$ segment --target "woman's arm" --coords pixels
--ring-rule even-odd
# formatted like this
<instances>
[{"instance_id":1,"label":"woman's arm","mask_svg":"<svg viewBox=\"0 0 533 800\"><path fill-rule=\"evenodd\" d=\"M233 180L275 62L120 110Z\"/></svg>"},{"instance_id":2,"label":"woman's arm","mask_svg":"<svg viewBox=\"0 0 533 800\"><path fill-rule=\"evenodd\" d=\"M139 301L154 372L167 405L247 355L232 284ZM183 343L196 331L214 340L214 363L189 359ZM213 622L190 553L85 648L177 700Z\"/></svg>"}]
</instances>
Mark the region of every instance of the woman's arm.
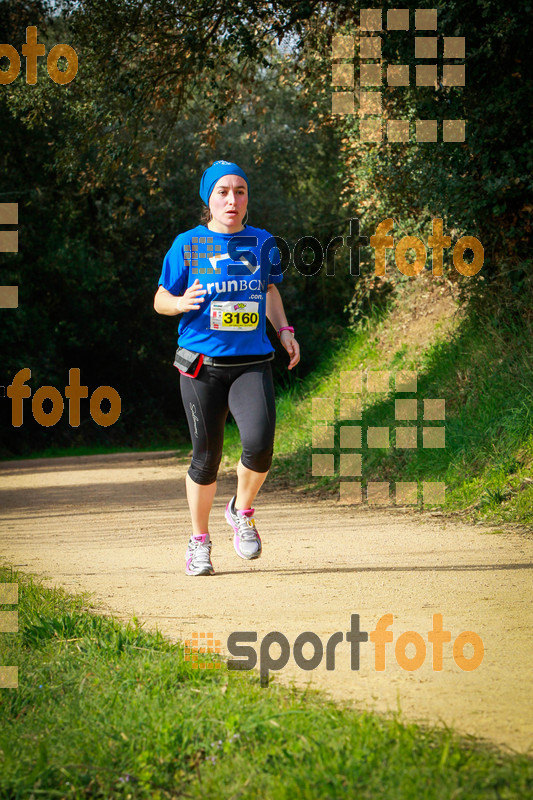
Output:
<instances>
[{"instance_id":1,"label":"woman's arm","mask_svg":"<svg viewBox=\"0 0 533 800\"><path fill-rule=\"evenodd\" d=\"M191 310L195 310L200 308L199 303L203 302L206 290L200 283L197 278L193 285L187 289L183 296L177 296L173 294L160 285L154 299L154 308L157 313L167 315L176 315Z\"/></svg>"},{"instance_id":2,"label":"woman's arm","mask_svg":"<svg viewBox=\"0 0 533 800\"><path fill-rule=\"evenodd\" d=\"M279 328L288 326L281 296L275 284L269 284L266 297L266 316L278 332ZM281 343L291 357L289 362L288 369L292 369L300 360L300 350L299 345L292 332L286 330L281 332L280 339Z\"/></svg>"},{"instance_id":3,"label":"woman's arm","mask_svg":"<svg viewBox=\"0 0 533 800\"><path fill-rule=\"evenodd\" d=\"M288 322L285 313L281 296L275 284L269 284L266 297L266 314L268 318L277 332L280 327L288 326Z\"/></svg>"}]
</instances>

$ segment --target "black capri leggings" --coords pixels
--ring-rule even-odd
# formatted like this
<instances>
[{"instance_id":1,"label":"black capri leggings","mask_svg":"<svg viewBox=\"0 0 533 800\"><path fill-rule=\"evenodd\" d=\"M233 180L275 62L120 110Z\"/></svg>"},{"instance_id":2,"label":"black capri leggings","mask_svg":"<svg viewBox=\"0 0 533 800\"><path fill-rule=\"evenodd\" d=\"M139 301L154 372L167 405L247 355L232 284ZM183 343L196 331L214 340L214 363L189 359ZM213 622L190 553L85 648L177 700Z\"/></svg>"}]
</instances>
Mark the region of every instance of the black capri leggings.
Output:
<instances>
[{"instance_id":1,"label":"black capri leggings","mask_svg":"<svg viewBox=\"0 0 533 800\"><path fill-rule=\"evenodd\" d=\"M244 466L254 471L264 473L270 469L272 459L276 417L274 389L271 362L264 362L245 366L218 366L202 365L196 378L180 374L180 388L193 446L193 455L188 474L195 483L206 485L213 483L216 479L222 455L225 420L230 409L239 429L242 447L241 460Z\"/></svg>"}]
</instances>

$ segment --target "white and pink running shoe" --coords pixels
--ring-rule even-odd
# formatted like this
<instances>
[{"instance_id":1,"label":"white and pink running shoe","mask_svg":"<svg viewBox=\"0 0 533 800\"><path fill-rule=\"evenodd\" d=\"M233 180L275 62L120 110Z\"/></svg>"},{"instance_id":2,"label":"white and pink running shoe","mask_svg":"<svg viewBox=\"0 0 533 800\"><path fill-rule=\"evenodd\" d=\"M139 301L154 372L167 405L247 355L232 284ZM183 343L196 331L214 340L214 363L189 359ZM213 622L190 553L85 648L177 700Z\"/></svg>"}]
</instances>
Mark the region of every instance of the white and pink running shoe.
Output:
<instances>
[{"instance_id":1,"label":"white and pink running shoe","mask_svg":"<svg viewBox=\"0 0 533 800\"><path fill-rule=\"evenodd\" d=\"M211 561L210 554L212 546L210 539L209 533L204 533L199 535L191 535L186 554L186 574L195 576L210 575L215 573Z\"/></svg>"},{"instance_id":2,"label":"white and pink running shoe","mask_svg":"<svg viewBox=\"0 0 533 800\"><path fill-rule=\"evenodd\" d=\"M255 521L253 517L254 512L253 508L242 510L235 510L235 501L236 497L234 496L227 505L225 513L226 519L234 531L234 547L236 552L241 558L249 560L261 557L262 547L261 540L258 532L255 526Z\"/></svg>"}]
</instances>

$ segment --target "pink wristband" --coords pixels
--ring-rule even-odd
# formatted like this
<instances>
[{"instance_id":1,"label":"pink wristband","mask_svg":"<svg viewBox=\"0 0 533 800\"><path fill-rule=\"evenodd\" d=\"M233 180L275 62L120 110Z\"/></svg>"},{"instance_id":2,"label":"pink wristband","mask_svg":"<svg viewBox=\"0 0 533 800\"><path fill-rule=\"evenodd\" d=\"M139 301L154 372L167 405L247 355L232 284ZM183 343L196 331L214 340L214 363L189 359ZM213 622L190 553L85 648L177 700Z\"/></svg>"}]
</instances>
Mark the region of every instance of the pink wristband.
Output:
<instances>
[{"instance_id":1,"label":"pink wristband","mask_svg":"<svg viewBox=\"0 0 533 800\"><path fill-rule=\"evenodd\" d=\"M278 337L280 337L281 332L285 330L289 330L290 331L294 334L294 328L291 326L283 326L285 327L281 327L277 332Z\"/></svg>"}]
</instances>

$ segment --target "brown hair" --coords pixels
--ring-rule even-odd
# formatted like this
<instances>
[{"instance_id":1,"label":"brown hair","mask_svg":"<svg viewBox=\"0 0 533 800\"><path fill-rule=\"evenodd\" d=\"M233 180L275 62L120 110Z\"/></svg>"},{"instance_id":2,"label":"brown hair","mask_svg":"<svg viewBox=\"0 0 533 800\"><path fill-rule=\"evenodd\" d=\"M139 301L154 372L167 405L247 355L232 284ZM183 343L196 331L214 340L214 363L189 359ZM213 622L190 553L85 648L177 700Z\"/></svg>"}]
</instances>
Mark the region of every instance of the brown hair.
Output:
<instances>
[{"instance_id":1,"label":"brown hair","mask_svg":"<svg viewBox=\"0 0 533 800\"><path fill-rule=\"evenodd\" d=\"M200 220L200 223L206 226L208 222L212 219L211 211L207 205L203 204L202 209Z\"/></svg>"}]
</instances>

